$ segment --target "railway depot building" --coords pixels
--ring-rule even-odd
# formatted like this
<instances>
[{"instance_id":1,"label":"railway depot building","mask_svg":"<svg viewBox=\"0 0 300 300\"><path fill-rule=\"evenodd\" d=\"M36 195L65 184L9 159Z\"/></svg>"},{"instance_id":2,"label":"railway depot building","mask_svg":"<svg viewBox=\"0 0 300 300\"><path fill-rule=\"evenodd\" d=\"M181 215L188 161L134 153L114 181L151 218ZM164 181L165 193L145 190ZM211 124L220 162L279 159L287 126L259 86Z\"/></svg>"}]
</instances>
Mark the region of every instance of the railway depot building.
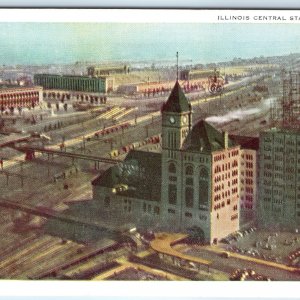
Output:
<instances>
[{"instance_id":1,"label":"railway depot building","mask_svg":"<svg viewBox=\"0 0 300 300\"><path fill-rule=\"evenodd\" d=\"M260 134L260 142L259 164L260 168L259 179L259 202L258 219L261 226L271 227L278 226L285 228L299 228L300 222L300 134L299 130L287 129L273 128Z\"/></svg>"},{"instance_id":2,"label":"railway depot building","mask_svg":"<svg viewBox=\"0 0 300 300\"><path fill-rule=\"evenodd\" d=\"M34 83L41 86L45 89L50 89L65 90L85 92L98 93L102 93L104 94L113 91L114 87L114 79L108 76L94 77L85 76L65 75L43 74L34 74Z\"/></svg>"},{"instance_id":3,"label":"railway depot building","mask_svg":"<svg viewBox=\"0 0 300 300\"><path fill-rule=\"evenodd\" d=\"M43 88L39 86L32 86L28 87L18 86L5 86L0 88L0 107L2 111L12 108L27 107L34 107L40 104L43 100Z\"/></svg>"},{"instance_id":4,"label":"railway depot building","mask_svg":"<svg viewBox=\"0 0 300 300\"><path fill-rule=\"evenodd\" d=\"M174 231L195 231L204 237L204 242L213 243L239 229L239 184L240 146L231 140L226 132L221 133L205 121L201 120L192 127L192 109L177 81L167 101L162 108L162 149L161 153L134 151L129 152L123 163L107 170L92 181L94 201L110 219L122 219L126 222L133 222L139 227L143 228Z\"/></svg>"}]
</instances>

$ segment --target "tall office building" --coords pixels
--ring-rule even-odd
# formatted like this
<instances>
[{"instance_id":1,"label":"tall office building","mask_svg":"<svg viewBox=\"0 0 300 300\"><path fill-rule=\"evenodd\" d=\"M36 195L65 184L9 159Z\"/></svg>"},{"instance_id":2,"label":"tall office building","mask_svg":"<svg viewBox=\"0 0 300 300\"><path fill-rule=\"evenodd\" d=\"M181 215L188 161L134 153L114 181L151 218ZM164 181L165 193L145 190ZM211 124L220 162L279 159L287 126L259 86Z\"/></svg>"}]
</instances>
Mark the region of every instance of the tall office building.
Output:
<instances>
[{"instance_id":1,"label":"tall office building","mask_svg":"<svg viewBox=\"0 0 300 300\"><path fill-rule=\"evenodd\" d=\"M260 168L259 183L259 205L258 216L259 224L263 226L280 226L286 228L294 228L300 225L300 132L296 130L280 129L274 128L260 133L259 154L259 164Z\"/></svg>"}]
</instances>

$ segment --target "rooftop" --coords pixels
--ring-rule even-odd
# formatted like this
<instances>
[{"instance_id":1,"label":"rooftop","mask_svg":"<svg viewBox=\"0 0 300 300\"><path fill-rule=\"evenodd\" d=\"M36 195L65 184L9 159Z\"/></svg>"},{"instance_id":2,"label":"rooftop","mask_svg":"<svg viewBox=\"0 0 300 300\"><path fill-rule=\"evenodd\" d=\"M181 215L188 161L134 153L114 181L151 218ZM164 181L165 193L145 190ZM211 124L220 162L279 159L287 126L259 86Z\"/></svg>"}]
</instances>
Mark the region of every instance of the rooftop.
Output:
<instances>
[{"instance_id":1,"label":"rooftop","mask_svg":"<svg viewBox=\"0 0 300 300\"><path fill-rule=\"evenodd\" d=\"M125 196L154 201L160 201L161 185L161 154L159 153L140 151L133 150L129 152L124 161L124 162L116 166L111 167L92 181L92 184L110 188L114 188L117 184L124 184L128 185L128 189L117 193Z\"/></svg>"},{"instance_id":2,"label":"rooftop","mask_svg":"<svg viewBox=\"0 0 300 300\"><path fill-rule=\"evenodd\" d=\"M178 81L177 80L168 99L166 103L163 104L162 108L162 112L174 112L178 113L190 111L190 105L185 95L182 90Z\"/></svg>"},{"instance_id":3,"label":"rooftop","mask_svg":"<svg viewBox=\"0 0 300 300\"><path fill-rule=\"evenodd\" d=\"M210 153L210 152L219 150L224 149L225 145L224 138L224 134L205 121L201 120L194 125L192 129L189 133L183 146L184 150L197 151ZM228 138L228 147L232 147L236 145L232 139Z\"/></svg>"},{"instance_id":4,"label":"rooftop","mask_svg":"<svg viewBox=\"0 0 300 300\"><path fill-rule=\"evenodd\" d=\"M274 127L269 129L268 129L262 132L263 133L283 133L294 134L299 135L300 133L300 128L294 128L290 127L292 128L278 127Z\"/></svg>"},{"instance_id":5,"label":"rooftop","mask_svg":"<svg viewBox=\"0 0 300 300\"><path fill-rule=\"evenodd\" d=\"M42 76L57 77L73 78L88 79L98 80L102 78L106 78L108 77L104 75L97 77L95 77L83 75L84 76L78 75L73 75L65 74L67 75L61 74L52 74L38 73L40 74L35 74L34 77L38 76Z\"/></svg>"},{"instance_id":6,"label":"rooftop","mask_svg":"<svg viewBox=\"0 0 300 300\"><path fill-rule=\"evenodd\" d=\"M257 137L245 136L233 135L229 135L230 138L235 142L240 145L242 149L246 149L257 150L259 149L259 138Z\"/></svg>"}]
</instances>

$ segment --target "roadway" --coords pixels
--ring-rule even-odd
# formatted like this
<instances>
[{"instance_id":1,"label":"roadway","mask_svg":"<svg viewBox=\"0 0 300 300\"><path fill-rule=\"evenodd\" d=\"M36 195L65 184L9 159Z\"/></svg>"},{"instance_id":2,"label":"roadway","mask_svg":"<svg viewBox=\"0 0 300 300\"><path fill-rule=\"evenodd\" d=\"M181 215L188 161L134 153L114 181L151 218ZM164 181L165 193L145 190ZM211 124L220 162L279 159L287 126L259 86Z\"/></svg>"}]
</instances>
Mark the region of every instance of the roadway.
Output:
<instances>
[{"instance_id":1,"label":"roadway","mask_svg":"<svg viewBox=\"0 0 300 300\"><path fill-rule=\"evenodd\" d=\"M185 247L181 247L180 251L184 251L184 253L190 255L194 257L200 257L204 259L210 260L212 262L211 267L213 269L219 270L228 274L231 274L234 270L239 269L253 269L257 273L269 277L274 280L283 281L296 281L300 280L300 273L297 273L295 268L291 268L287 266L282 265L267 261L262 260L239 254L230 252L230 258L225 258L220 254L225 251L212 246L193 246L195 247L188 246Z\"/></svg>"},{"instance_id":2,"label":"roadway","mask_svg":"<svg viewBox=\"0 0 300 300\"><path fill-rule=\"evenodd\" d=\"M151 249L157 252L186 261L206 266L212 269L227 273L229 275L238 268L242 269L246 268L255 270L257 274L264 275L273 279L282 281L293 280L300 280L300 268L296 268L247 256L236 253L229 252L230 254L229 258L224 258L221 254L225 251L217 246L185 246L180 244L188 235L177 233L158 233L150 244Z\"/></svg>"},{"instance_id":3,"label":"roadway","mask_svg":"<svg viewBox=\"0 0 300 300\"><path fill-rule=\"evenodd\" d=\"M155 239L154 240L150 242L150 246L154 251L173 257L181 259L185 261L186 261L199 264L208 268L208 271L211 264L211 261L197 257L192 256L184 254L174 249L172 246L173 245L187 238L187 234L175 233L159 233L155 235Z\"/></svg>"}]
</instances>

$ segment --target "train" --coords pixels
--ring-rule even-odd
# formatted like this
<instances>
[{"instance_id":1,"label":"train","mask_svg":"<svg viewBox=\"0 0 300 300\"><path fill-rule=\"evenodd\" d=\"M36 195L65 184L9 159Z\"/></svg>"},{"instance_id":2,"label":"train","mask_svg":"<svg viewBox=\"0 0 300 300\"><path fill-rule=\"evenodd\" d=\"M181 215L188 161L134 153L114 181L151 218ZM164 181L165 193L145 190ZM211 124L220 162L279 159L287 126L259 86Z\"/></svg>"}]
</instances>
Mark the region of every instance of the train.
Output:
<instances>
[{"instance_id":1,"label":"train","mask_svg":"<svg viewBox=\"0 0 300 300\"><path fill-rule=\"evenodd\" d=\"M94 136L97 137L104 136L104 135L119 131L120 130L128 129L130 127L130 123L128 122L126 123L124 123L108 127L98 131L94 133Z\"/></svg>"},{"instance_id":2,"label":"train","mask_svg":"<svg viewBox=\"0 0 300 300\"><path fill-rule=\"evenodd\" d=\"M156 144L160 143L161 139L161 136L159 135L154 135L144 140L139 142L135 142L131 144L121 147L123 148L112 150L110 153L110 157L113 158L123 154L127 153L131 150L133 150L145 145L150 144Z\"/></svg>"}]
</instances>

